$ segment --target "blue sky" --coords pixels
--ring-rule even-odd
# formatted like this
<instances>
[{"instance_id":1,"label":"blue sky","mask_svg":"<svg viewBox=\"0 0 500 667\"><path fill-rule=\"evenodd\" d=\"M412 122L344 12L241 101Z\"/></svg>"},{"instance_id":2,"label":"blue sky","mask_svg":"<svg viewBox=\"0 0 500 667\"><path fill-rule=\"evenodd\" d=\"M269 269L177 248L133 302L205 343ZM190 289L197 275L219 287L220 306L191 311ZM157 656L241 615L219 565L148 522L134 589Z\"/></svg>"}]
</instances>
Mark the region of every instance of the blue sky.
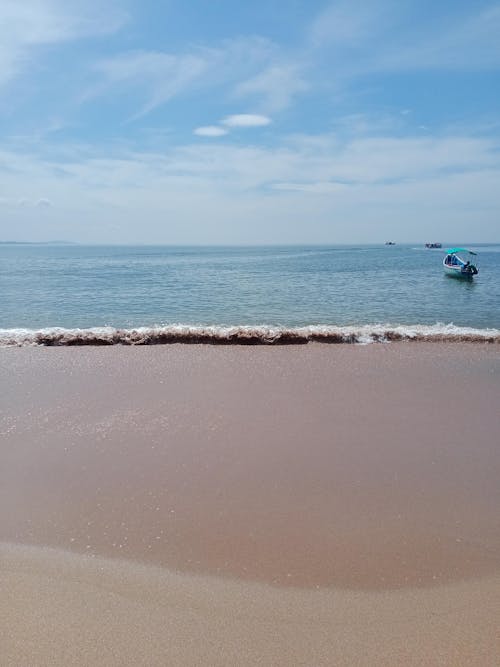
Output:
<instances>
[{"instance_id":1,"label":"blue sky","mask_svg":"<svg viewBox=\"0 0 500 667\"><path fill-rule=\"evenodd\" d=\"M500 3L476 1L380 0L323 2L271 0L254 2L154 0L1 0L0 15L0 240L67 240L98 243L323 243L444 240L497 242L500 237Z\"/></svg>"}]
</instances>

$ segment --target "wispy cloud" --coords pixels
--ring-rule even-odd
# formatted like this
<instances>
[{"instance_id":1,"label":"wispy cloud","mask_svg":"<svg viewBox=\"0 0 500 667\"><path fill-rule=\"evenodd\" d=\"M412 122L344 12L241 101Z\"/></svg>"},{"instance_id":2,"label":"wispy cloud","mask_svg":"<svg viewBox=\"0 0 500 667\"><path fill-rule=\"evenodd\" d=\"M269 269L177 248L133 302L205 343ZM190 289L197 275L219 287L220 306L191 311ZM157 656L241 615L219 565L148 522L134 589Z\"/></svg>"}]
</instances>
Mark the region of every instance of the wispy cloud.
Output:
<instances>
[{"instance_id":1,"label":"wispy cloud","mask_svg":"<svg viewBox=\"0 0 500 667\"><path fill-rule=\"evenodd\" d=\"M266 116L258 114L237 114L228 116L222 120L222 123L227 126L232 128L237 127L257 127L269 125L272 122L270 118Z\"/></svg>"},{"instance_id":2,"label":"wispy cloud","mask_svg":"<svg viewBox=\"0 0 500 667\"><path fill-rule=\"evenodd\" d=\"M51 200L44 198L40 198L36 200L32 200L25 198L0 197L0 206L9 207L7 208L16 209L32 208L39 209L47 209L53 206Z\"/></svg>"},{"instance_id":3,"label":"wispy cloud","mask_svg":"<svg viewBox=\"0 0 500 667\"><path fill-rule=\"evenodd\" d=\"M119 89L136 88L145 88L146 102L134 117L140 117L184 91L195 82L200 80L210 67L210 58L206 56L189 54L180 56L159 52L150 52L139 51L121 54L103 61L96 65L96 71L102 75L102 82L84 94L87 99Z\"/></svg>"},{"instance_id":4,"label":"wispy cloud","mask_svg":"<svg viewBox=\"0 0 500 667\"><path fill-rule=\"evenodd\" d=\"M35 202L35 206L38 208L43 208L41 209L47 208L51 208L53 205L51 201L49 199L45 198L40 198Z\"/></svg>"},{"instance_id":5,"label":"wispy cloud","mask_svg":"<svg viewBox=\"0 0 500 667\"><path fill-rule=\"evenodd\" d=\"M296 96L305 92L309 89L309 85L305 80L302 72L305 67L294 64L285 64L281 63L270 66L251 78L238 84L234 91L235 97L251 97L257 99L259 105L269 113L278 112L288 107L294 100Z\"/></svg>"},{"instance_id":6,"label":"wispy cloud","mask_svg":"<svg viewBox=\"0 0 500 667\"><path fill-rule=\"evenodd\" d=\"M391 70L420 69L464 69L469 70L489 68L500 69L500 3L457 19L451 18L439 22L437 28L412 41L398 44L396 49L389 49L386 54L382 53L378 63L378 67Z\"/></svg>"},{"instance_id":7,"label":"wispy cloud","mask_svg":"<svg viewBox=\"0 0 500 667\"><path fill-rule=\"evenodd\" d=\"M223 86L232 86L268 61L274 51L272 43L262 38L249 37L223 41L216 47L195 46L183 52L152 51L146 50L123 52L94 64L94 71L97 75L97 81L82 94L82 102L108 95L133 92L145 100L132 118L138 119L177 96Z\"/></svg>"},{"instance_id":8,"label":"wispy cloud","mask_svg":"<svg viewBox=\"0 0 500 667\"><path fill-rule=\"evenodd\" d=\"M496 3L478 9L476 5L470 4L468 11L440 12L438 4L430 14L417 3L396 3L392 0L371 0L354 4L345 0L341 0L331 4L312 21L307 31L308 40L311 47L320 51L328 51L335 64L334 76L337 80L374 72L412 71L430 69L463 69L500 68L500 4ZM421 26L425 17L425 31Z\"/></svg>"},{"instance_id":9,"label":"wispy cloud","mask_svg":"<svg viewBox=\"0 0 500 667\"><path fill-rule=\"evenodd\" d=\"M8 82L24 67L30 62L34 50L44 46L86 37L103 35L116 31L127 19L127 14L116 7L114 2L106 3L105 7L96 0L66 2L62 0L2 0L0 7L0 24L1 30L0 53L0 84Z\"/></svg>"},{"instance_id":10,"label":"wispy cloud","mask_svg":"<svg viewBox=\"0 0 500 667\"><path fill-rule=\"evenodd\" d=\"M288 192L295 192L311 194L330 195L344 191L349 187L346 183L326 182L318 181L320 182L313 182L275 183L270 186L273 190L276 190Z\"/></svg>"},{"instance_id":11,"label":"wispy cloud","mask_svg":"<svg viewBox=\"0 0 500 667\"><path fill-rule=\"evenodd\" d=\"M336 47L358 48L373 40L380 32L389 28L397 13L397 5L391 0L368 0L364 2L353 3L348 0L340 0L330 4L313 19L307 29L307 39L312 46L319 47L338 46Z\"/></svg>"}]
</instances>

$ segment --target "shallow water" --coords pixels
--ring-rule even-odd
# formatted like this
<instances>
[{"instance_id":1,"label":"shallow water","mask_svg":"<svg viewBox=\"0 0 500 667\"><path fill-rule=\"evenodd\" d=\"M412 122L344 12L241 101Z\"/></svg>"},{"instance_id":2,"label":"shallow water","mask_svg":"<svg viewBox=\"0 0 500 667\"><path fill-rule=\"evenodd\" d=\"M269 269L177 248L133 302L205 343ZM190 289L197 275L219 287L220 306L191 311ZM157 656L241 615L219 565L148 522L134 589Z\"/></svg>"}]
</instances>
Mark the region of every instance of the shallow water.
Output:
<instances>
[{"instance_id":1,"label":"shallow water","mask_svg":"<svg viewBox=\"0 0 500 667\"><path fill-rule=\"evenodd\" d=\"M463 327L500 328L500 245L479 247L479 274L471 283L444 276L442 265L443 251L414 246L260 247L256 248L111 246L0 245L0 329L61 327L70 328L111 327L130 328L179 323L193 325L267 325L289 327L314 325L357 326L369 324L414 325L454 324Z\"/></svg>"}]
</instances>

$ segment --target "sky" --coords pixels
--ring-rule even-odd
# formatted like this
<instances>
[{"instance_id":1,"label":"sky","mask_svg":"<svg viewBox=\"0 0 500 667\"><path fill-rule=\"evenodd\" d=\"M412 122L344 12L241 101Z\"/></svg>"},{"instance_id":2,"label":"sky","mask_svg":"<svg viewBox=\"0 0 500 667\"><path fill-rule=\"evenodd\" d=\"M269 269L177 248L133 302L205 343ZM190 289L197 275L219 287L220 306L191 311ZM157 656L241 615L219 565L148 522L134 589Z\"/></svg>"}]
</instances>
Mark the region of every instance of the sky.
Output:
<instances>
[{"instance_id":1,"label":"sky","mask_svg":"<svg viewBox=\"0 0 500 667\"><path fill-rule=\"evenodd\" d=\"M500 2L460 0L258 0L240 3L228 0L0 0L0 240L39 241L64 240L87 243L234 244L352 243L453 241L500 242Z\"/></svg>"}]
</instances>

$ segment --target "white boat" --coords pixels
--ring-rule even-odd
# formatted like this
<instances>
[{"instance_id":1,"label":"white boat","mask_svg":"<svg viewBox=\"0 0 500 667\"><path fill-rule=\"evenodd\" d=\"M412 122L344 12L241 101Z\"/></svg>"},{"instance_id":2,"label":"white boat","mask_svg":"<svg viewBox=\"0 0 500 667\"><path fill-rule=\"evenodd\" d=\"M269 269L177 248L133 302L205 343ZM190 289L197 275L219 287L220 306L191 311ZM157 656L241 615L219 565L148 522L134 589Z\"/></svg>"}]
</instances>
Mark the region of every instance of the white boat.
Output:
<instances>
[{"instance_id":1,"label":"white boat","mask_svg":"<svg viewBox=\"0 0 500 667\"><path fill-rule=\"evenodd\" d=\"M459 278L471 279L478 274L478 268L472 260L476 253L465 248L451 248L446 251L447 253L443 261L444 270L447 275Z\"/></svg>"}]
</instances>

